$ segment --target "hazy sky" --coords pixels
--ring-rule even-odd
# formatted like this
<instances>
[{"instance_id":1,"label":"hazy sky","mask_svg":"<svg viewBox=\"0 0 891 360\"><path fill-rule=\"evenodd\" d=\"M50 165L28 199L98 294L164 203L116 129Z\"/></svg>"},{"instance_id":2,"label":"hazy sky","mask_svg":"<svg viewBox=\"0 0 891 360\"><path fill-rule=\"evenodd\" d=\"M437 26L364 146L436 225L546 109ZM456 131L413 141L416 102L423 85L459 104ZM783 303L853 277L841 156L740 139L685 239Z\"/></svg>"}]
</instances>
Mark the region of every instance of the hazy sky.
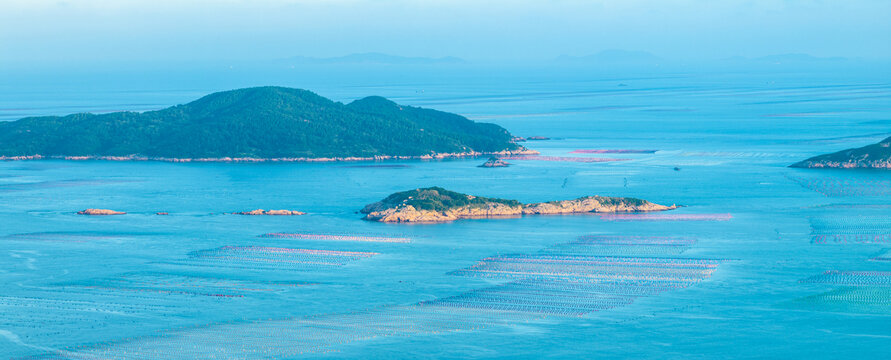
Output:
<instances>
[{"instance_id":1,"label":"hazy sky","mask_svg":"<svg viewBox=\"0 0 891 360\"><path fill-rule=\"evenodd\" d=\"M459 0L51 0L0 0L0 63L42 63L145 60L150 61L257 60L297 56L334 56L363 52L380 52L410 56L456 56L471 60L548 59L562 54L583 55L606 49L646 50L668 59L713 59L734 56L752 57L785 53L891 59L891 1L887 0Z\"/></svg>"}]
</instances>

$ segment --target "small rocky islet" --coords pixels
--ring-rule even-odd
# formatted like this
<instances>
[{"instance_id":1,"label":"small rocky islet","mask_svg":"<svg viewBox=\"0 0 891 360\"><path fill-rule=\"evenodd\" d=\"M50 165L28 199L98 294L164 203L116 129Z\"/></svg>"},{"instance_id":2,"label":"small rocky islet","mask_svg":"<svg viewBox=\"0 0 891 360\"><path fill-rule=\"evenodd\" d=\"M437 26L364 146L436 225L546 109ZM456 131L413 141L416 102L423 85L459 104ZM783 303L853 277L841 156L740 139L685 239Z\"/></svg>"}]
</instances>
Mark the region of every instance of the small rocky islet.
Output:
<instances>
[{"instance_id":1,"label":"small rocky islet","mask_svg":"<svg viewBox=\"0 0 891 360\"><path fill-rule=\"evenodd\" d=\"M511 165L511 164L507 162L496 157L490 157L486 162L481 165L477 166L480 167L488 168L499 167L507 167Z\"/></svg>"},{"instance_id":2,"label":"small rocky islet","mask_svg":"<svg viewBox=\"0 0 891 360\"><path fill-rule=\"evenodd\" d=\"M505 217L528 215L550 214L638 212L673 210L677 205L666 206L635 198L594 196L588 196L570 200L523 204L516 200L480 197L447 190L440 187L430 187L394 193L382 200L365 206L360 212L365 214L364 220L393 223L416 222L434 223L451 221L468 218Z\"/></svg>"}]
</instances>

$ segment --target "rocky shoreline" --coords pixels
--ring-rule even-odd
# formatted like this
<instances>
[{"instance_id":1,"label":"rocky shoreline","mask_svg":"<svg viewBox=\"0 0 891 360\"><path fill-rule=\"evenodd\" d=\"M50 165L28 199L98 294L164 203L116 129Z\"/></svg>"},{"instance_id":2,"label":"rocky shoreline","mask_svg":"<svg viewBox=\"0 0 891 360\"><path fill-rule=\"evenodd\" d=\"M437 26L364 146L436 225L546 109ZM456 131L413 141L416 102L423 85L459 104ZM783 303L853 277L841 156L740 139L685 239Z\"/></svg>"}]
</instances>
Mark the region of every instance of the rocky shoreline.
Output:
<instances>
[{"instance_id":1,"label":"rocky shoreline","mask_svg":"<svg viewBox=\"0 0 891 360\"><path fill-rule=\"evenodd\" d=\"M393 223L416 222L427 223L448 222L461 219L495 217L514 217L528 215L594 213L645 212L677 209L676 205L666 206L639 199L615 197L589 196L571 200L524 204L510 200L478 198L466 194L469 200L484 199L484 201L445 209L430 209L414 205L416 200L429 201L424 196L434 191L438 192L444 189L434 188L414 190L422 196L410 196L401 202L397 203L388 202L389 197L379 202L368 205L360 211L366 215L363 219L372 221ZM453 195L447 200L452 200Z\"/></svg>"},{"instance_id":2,"label":"rocky shoreline","mask_svg":"<svg viewBox=\"0 0 891 360\"><path fill-rule=\"evenodd\" d=\"M852 159L847 161L832 161L822 160L810 161L806 160L792 165L789 167L800 168L812 168L817 169L821 168L840 169L891 169L891 160L872 160L860 159L856 160Z\"/></svg>"},{"instance_id":3,"label":"rocky shoreline","mask_svg":"<svg viewBox=\"0 0 891 360\"><path fill-rule=\"evenodd\" d=\"M813 168L817 169L821 168L838 169L891 169L891 136L876 144L868 145L860 148L848 149L833 153L816 156L791 165L789 167L798 168Z\"/></svg>"},{"instance_id":4,"label":"rocky shoreline","mask_svg":"<svg viewBox=\"0 0 891 360\"><path fill-rule=\"evenodd\" d=\"M368 157L331 157L309 158L305 157L293 158L260 158L240 157L200 158L182 158L150 157L134 155L126 156L47 156L40 155L18 156L0 156L0 161L50 160L67 160L80 161L93 160L116 161L155 161L181 163L196 162L202 163L209 162L248 163L273 162L347 162L370 161L399 160L432 160L462 158L471 158L487 156L503 156L532 155L539 154L538 151L526 149L512 151L488 152L440 153L416 156L383 155Z\"/></svg>"}]
</instances>

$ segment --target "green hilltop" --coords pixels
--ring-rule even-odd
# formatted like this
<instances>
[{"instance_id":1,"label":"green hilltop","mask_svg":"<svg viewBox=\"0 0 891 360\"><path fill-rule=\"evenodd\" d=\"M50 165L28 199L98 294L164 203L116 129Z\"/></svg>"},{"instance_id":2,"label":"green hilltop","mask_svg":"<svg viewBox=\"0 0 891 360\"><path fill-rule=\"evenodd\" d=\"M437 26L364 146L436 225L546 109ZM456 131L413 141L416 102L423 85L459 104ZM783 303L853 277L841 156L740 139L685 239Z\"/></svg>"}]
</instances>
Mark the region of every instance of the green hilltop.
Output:
<instances>
[{"instance_id":1,"label":"green hilltop","mask_svg":"<svg viewBox=\"0 0 891 360\"><path fill-rule=\"evenodd\" d=\"M31 117L0 124L0 156L140 156L152 158L212 158L235 157L258 158L318 158L341 157L405 156L472 152L489 153L524 150L511 141L512 134L496 124L477 123L456 114L415 107L399 105L382 97L368 97L345 104L333 101L306 90L281 87L256 87L214 93L187 104L146 112L119 112L104 114L74 114L66 116Z\"/></svg>"}]
</instances>

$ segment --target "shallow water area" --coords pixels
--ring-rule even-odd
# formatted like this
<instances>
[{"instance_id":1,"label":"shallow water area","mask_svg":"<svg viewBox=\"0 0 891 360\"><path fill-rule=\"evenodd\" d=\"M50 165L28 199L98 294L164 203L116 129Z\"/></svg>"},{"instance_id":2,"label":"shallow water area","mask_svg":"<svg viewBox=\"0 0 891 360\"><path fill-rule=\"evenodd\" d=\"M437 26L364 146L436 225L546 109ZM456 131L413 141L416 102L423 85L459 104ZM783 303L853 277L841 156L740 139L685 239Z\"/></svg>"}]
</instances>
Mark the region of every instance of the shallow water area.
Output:
<instances>
[{"instance_id":1,"label":"shallow water area","mask_svg":"<svg viewBox=\"0 0 891 360\"><path fill-rule=\"evenodd\" d=\"M510 168L478 168L485 158L367 163L188 163L42 160L0 162L0 355L11 358L444 358L589 358L763 358L882 358L888 356L891 228L891 172L794 169L787 165L816 154L866 145L887 137L891 79L855 74L709 74L616 78L586 74L542 80L508 76L482 80L428 76L397 86L374 79L338 80L283 78L276 85L307 87L344 102L366 95L383 95L399 103L459 113L476 120L497 123L519 136L545 136L552 139L522 143L542 153L539 158L510 160ZM361 220L360 208L397 191L434 185L469 194L531 202L570 199L588 195L629 196L683 208L660 213L529 216L499 219L469 219L439 224L383 224ZM49 90L23 92L13 97L28 114L58 114L80 108L141 110L188 101L206 89L241 86L250 81L236 77L226 84L203 83L171 90L114 91L120 84L109 84L93 101L62 91L54 103ZM253 208L303 210L302 216L238 216L225 213ZM82 216L75 213L86 208L105 208L128 212L118 216ZM598 161L602 156L623 161Z\"/></svg>"}]
</instances>

